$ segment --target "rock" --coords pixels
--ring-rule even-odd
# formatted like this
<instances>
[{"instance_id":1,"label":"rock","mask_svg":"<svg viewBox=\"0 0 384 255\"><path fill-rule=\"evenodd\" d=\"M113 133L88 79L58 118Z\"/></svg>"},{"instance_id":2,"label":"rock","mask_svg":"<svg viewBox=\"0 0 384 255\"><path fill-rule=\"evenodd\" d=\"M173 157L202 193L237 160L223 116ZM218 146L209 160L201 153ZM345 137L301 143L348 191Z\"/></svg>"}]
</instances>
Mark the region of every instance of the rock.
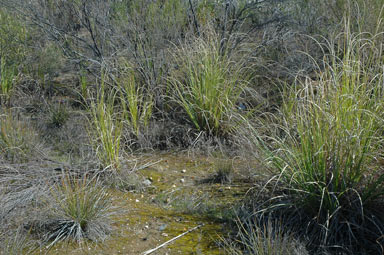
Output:
<instances>
[{"instance_id":1,"label":"rock","mask_svg":"<svg viewBox=\"0 0 384 255\"><path fill-rule=\"evenodd\" d=\"M150 186L152 184L151 180L147 179L145 180L141 183L145 186Z\"/></svg>"},{"instance_id":2,"label":"rock","mask_svg":"<svg viewBox=\"0 0 384 255\"><path fill-rule=\"evenodd\" d=\"M180 171L183 173L186 173L186 169L184 169Z\"/></svg>"},{"instance_id":3,"label":"rock","mask_svg":"<svg viewBox=\"0 0 384 255\"><path fill-rule=\"evenodd\" d=\"M164 231L167 226L167 224L163 224L159 227L159 231Z\"/></svg>"},{"instance_id":4,"label":"rock","mask_svg":"<svg viewBox=\"0 0 384 255\"><path fill-rule=\"evenodd\" d=\"M183 183L185 182L185 179L181 178L183 179L180 179L180 182Z\"/></svg>"}]
</instances>

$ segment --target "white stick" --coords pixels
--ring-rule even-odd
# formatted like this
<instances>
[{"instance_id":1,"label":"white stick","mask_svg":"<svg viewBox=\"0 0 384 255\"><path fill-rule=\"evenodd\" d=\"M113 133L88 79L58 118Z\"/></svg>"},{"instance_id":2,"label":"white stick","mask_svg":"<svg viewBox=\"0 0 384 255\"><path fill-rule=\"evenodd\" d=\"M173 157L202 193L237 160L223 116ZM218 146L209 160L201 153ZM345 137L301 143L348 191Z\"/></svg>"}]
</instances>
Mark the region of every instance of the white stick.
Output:
<instances>
[{"instance_id":1,"label":"white stick","mask_svg":"<svg viewBox=\"0 0 384 255\"><path fill-rule=\"evenodd\" d=\"M169 240L153 249L146 251L143 253L142 254L142 255L146 255L150 254L155 251L163 247L179 238L199 228L203 226L205 224L200 224L202 225L199 225L179 235Z\"/></svg>"}]
</instances>

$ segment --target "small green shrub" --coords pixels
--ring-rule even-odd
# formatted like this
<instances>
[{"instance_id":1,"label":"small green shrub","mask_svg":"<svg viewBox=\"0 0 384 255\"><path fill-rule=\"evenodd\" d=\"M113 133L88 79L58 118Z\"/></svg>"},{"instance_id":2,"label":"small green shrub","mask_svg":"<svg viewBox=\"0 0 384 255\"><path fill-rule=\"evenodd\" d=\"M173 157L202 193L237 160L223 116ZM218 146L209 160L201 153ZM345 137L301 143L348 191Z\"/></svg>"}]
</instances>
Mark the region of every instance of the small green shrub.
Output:
<instances>
[{"instance_id":1,"label":"small green shrub","mask_svg":"<svg viewBox=\"0 0 384 255\"><path fill-rule=\"evenodd\" d=\"M15 66L21 63L21 62L25 57L27 46L26 42L27 40L27 30L25 25L17 14L8 10L4 8L0 8L0 58L6 61L6 65Z\"/></svg>"},{"instance_id":2,"label":"small green shrub","mask_svg":"<svg viewBox=\"0 0 384 255\"><path fill-rule=\"evenodd\" d=\"M29 64L26 68L26 72L32 76L35 79L39 80L41 84L44 89L48 89L49 82L60 73L62 69L64 69L65 58L61 48L55 44L51 42L47 42L35 50L34 54L29 53Z\"/></svg>"},{"instance_id":3,"label":"small green shrub","mask_svg":"<svg viewBox=\"0 0 384 255\"><path fill-rule=\"evenodd\" d=\"M146 189L144 183L143 185L144 178L136 173L126 170L123 171L115 172L111 175L106 178L106 184L112 188L123 191L142 190Z\"/></svg>"},{"instance_id":4,"label":"small green shrub","mask_svg":"<svg viewBox=\"0 0 384 255\"><path fill-rule=\"evenodd\" d=\"M104 188L96 181L91 181L84 177L81 180L73 176L65 175L60 183L54 186L52 190L52 194L54 198L54 205L50 209L51 216L54 220L50 225L48 233L46 233L46 239L52 241L51 245L63 240L73 240L80 242L86 239L97 241L104 241L108 236L111 230L110 221L110 217L112 213L112 208L110 196Z\"/></svg>"}]
</instances>

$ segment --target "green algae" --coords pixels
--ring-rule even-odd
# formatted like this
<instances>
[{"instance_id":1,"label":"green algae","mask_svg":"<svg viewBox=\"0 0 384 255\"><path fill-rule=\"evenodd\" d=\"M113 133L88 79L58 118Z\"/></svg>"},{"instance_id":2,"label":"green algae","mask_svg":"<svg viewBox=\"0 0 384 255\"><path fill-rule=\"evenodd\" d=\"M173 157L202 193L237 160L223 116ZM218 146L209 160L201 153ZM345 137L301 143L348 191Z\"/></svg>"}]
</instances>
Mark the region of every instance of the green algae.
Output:
<instances>
[{"instance_id":1,"label":"green algae","mask_svg":"<svg viewBox=\"0 0 384 255\"><path fill-rule=\"evenodd\" d=\"M141 196L137 194L121 194L115 192L115 202L121 206L119 210L127 210L123 213L113 218L115 233L111 238L101 245L95 245L91 243L84 243L82 248L73 244L63 243L56 245L49 250L48 254L82 254L87 253L92 254L139 254L160 244L200 224L205 224L198 230L190 233L177 240L166 248L163 248L170 254L223 254L221 250L213 244L211 237L216 237L221 230L220 226L203 218L175 212L157 207L155 204L146 203L140 201ZM135 241L137 246L133 247ZM164 229L159 228L164 225ZM127 250L129 246L129 253Z\"/></svg>"},{"instance_id":2,"label":"green algae","mask_svg":"<svg viewBox=\"0 0 384 255\"><path fill-rule=\"evenodd\" d=\"M140 174L151 181L151 186L144 192L124 192L116 190L109 190L118 212L113 218L113 226L114 230L110 238L101 244L86 242L80 244L60 243L47 250L43 249L36 253L59 254L140 254L161 244L199 225L203 227L189 233L163 248L153 254L224 254L224 252L217 244L226 231L222 220L226 217L231 217L231 215L224 216L223 214L231 210L232 205L241 199L249 187L235 183L230 185L214 184L198 184L198 180L213 173L214 160L203 157L193 159L178 155L161 155L161 162L153 166L140 170ZM205 207L195 211L187 208L192 202L192 198ZM206 197L202 200L196 193ZM158 162L159 157L151 157Z\"/></svg>"}]
</instances>

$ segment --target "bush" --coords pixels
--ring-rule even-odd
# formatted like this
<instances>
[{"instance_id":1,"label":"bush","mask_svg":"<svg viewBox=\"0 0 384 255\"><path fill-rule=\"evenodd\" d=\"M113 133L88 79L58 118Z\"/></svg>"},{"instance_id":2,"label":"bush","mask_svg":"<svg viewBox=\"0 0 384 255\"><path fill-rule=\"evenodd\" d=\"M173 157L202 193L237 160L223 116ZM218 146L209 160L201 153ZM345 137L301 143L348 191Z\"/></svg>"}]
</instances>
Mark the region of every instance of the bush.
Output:
<instances>
[{"instance_id":1,"label":"bush","mask_svg":"<svg viewBox=\"0 0 384 255\"><path fill-rule=\"evenodd\" d=\"M8 10L4 8L0 8L0 58L5 60L8 65L14 66L20 64L25 57L26 50L27 32L26 26L22 22L19 16L15 13Z\"/></svg>"},{"instance_id":2,"label":"bush","mask_svg":"<svg viewBox=\"0 0 384 255\"><path fill-rule=\"evenodd\" d=\"M351 17L351 28L353 32L366 32L375 33L382 28L382 24L378 23L379 18L384 19L383 4L381 0L326 0L322 1L312 0L295 0L290 3L293 7L289 8L292 10L292 17L300 27L310 34L320 34L327 37L334 31L339 31L343 29L342 19L346 15Z\"/></svg>"},{"instance_id":3,"label":"bush","mask_svg":"<svg viewBox=\"0 0 384 255\"><path fill-rule=\"evenodd\" d=\"M0 104L5 103L9 103L11 93L16 81L16 78L18 74L18 69L25 57L27 46L27 35L26 28L17 15L8 11L3 8L0 8Z\"/></svg>"}]
</instances>

